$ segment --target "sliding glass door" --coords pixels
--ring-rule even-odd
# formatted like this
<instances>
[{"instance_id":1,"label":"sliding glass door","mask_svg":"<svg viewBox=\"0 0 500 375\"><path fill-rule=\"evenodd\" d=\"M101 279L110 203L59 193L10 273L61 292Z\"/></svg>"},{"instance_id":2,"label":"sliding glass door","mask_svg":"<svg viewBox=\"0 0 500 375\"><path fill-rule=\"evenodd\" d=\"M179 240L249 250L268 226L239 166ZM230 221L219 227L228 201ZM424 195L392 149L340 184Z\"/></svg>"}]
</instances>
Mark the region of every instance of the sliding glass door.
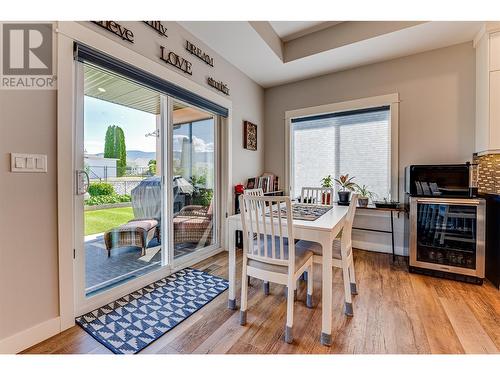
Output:
<instances>
[{"instance_id":1,"label":"sliding glass door","mask_svg":"<svg viewBox=\"0 0 500 375\"><path fill-rule=\"evenodd\" d=\"M217 160L217 138L216 119L214 115L191 106L174 101L173 105L172 120L173 130L172 134L173 205L173 237L174 259L180 259L217 244L216 215L217 211L216 200L217 192L216 183L218 175Z\"/></svg>"},{"instance_id":2,"label":"sliding glass door","mask_svg":"<svg viewBox=\"0 0 500 375\"><path fill-rule=\"evenodd\" d=\"M218 141L217 116L181 102L114 73L86 63L77 63L77 116L75 158L76 191L75 196L75 260L77 280L77 310L81 313L114 296L118 299L129 286L140 287L166 275L175 267L190 261L199 260L212 249L219 247L218 234Z\"/></svg>"},{"instance_id":3,"label":"sliding glass door","mask_svg":"<svg viewBox=\"0 0 500 375\"><path fill-rule=\"evenodd\" d=\"M77 179L77 193L75 199L77 206L77 232L84 238L77 254L82 261L81 283L86 297L91 297L140 277L162 267L162 229L164 198L162 183L163 170L161 166L162 144L159 134L163 124L160 108L162 97L159 93L107 71L85 64L79 65L81 85L79 98L81 109L81 126L77 127L76 173Z\"/></svg>"}]
</instances>

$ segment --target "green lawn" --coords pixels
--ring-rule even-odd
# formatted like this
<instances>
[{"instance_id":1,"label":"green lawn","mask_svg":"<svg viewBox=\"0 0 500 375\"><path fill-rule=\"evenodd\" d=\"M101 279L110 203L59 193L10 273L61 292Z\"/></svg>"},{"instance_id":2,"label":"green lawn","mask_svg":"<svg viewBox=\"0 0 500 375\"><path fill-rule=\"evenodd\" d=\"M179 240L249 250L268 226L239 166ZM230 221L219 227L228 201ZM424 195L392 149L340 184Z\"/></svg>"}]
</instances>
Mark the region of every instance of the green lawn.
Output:
<instances>
[{"instance_id":1,"label":"green lawn","mask_svg":"<svg viewBox=\"0 0 500 375\"><path fill-rule=\"evenodd\" d=\"M132 207L122 207L118 208L114 208L91 211L85 211L85 235L89 235L104 232L125 223L134 218Z\"/></svg>"}]
</instances>

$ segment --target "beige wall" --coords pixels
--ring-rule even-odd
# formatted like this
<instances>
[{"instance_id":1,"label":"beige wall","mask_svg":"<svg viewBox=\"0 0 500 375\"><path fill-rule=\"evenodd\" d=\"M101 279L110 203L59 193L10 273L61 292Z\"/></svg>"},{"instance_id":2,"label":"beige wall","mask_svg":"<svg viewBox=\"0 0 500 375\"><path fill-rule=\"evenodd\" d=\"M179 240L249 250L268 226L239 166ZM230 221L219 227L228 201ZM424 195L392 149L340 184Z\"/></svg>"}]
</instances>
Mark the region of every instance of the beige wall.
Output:
<instances>
[{"instance_id":1,"label":"beige wall","mask_svg":"<svg viewBox=\"0 0 500 375\"><path fill-rule=\"evenodd\" d=\"M0 260L0 283L3 293L0 299L0 340L59 316L58 288L57 209L57 154L56 91L0 91ZM263 112L264 90L245 75L196 39L174 22L166 22L169 38L165 39L141 22L122 22L135 33L136 43L132 45L90 23L81 23L106 37L158 62L160 43L192 62L194 75L188 78L207 88L206 78L210 75L227 83L231 91L230 99L233 106L232 119L233 183L263 173ZM48 174L10 173L10 152L48 154ZM255 152L242 149L242 120L247 120L260 125L259 150ZM186 37L214 57L215 67L211 68L202 61L191 55L183 48ZM164 65L165 69L170 69L181 74L177 69ZM59 218L64 221L73 218Z\"/></svg>"},{"instance_id":2,"label":"beige wall","mask_svg":"<svg viewBox=\"0 0 500 375\"><path fill-rule=\"evenodd\" d=\"M284 119L285 111L289 110L399 92L400 97L399 120L399 180L400 200L404 200L404 167L411 164L428 163L447 163L464 162L471 159L474 147L475 101L475 53L471 42L327 75L268 89L265 93L265 170L284 177L284 139L285 129ZM362 231L354 231L353 243L357 248L386 252L391 252L391 239L387 234ZM355 227L389 230L390 224L388 216L381 213L370 213L358 210L355 221ZM395 220L395 253L408 255L404 220L402 216Z\"/></svg>"},{"instance_id":3,"label":"beige wall","mask_svg":"<svg viewBox=\"0 0 500 375\"><path fill-rule=\"evenodd\" d=\"M475 53L471 42L340 72L267 89L265 93L265 169L284 177L284 113L289 110L399 92L401 100L399 114L399 146L400 192L403 188L404 167L410 164L427 163L444 163L463 162L471 159L474 147L475 97Z\"/></svg>"},{"instance_id":4,"label":"beige wall","mask_svg":"<svg viewBox=\"0 0 500 375\"><path fill-rule=\"evenodd\" d=\"M0 301L0 339L4 338L42 322L58 316L57 208L56 163L56 91L12 91L0 90L0 239L0 285L2 285L2 297ZM10 173L10 152L48 154L48 173Z\"/></svg>"}]
</instances>

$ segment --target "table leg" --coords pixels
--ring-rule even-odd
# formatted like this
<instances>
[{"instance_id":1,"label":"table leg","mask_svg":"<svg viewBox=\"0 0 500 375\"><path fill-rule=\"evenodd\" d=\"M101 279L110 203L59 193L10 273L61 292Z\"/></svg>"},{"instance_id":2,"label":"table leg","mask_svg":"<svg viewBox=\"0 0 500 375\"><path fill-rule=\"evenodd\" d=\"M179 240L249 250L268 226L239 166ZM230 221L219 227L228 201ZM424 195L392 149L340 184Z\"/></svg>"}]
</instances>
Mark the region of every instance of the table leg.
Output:
<instances>
[{"instance_id":1,"label":"table leg","mask_svg":"<svg viewBox=\"0 0 500 375\"><path fill-rule=\"evenodd\" d=\"M332 327L332 249L332 244L333 238L328 237L321 243L322 247L322 320L321 343L326 346L331 346L332 342L331 325Z\"/></svg>"},{"instance_id":2,"label":"table leg","mask_svg":"<svg viewBox=\"0 0 500 375\"><path fill-rule=\"evenodd\" d=\"M394 236L394 230L393 215L393 211L390 211L391 229L391 236L392 246L392 250L393 264L395 261L395 253Z\"/></svg>"},{"instance_id":3,"label":"table leg","mask_svg":"<svg viewBox=\"0 0 500 375\"><path fill-rule=\"evenodd\" d=\"M236 311L236 299L235 295L236 287L236 256L235 235L236 229L230 220L228 227L229 233L228 237L229 267L229 280L228 303L228 308Z\"/></svg>"}]
</instances>

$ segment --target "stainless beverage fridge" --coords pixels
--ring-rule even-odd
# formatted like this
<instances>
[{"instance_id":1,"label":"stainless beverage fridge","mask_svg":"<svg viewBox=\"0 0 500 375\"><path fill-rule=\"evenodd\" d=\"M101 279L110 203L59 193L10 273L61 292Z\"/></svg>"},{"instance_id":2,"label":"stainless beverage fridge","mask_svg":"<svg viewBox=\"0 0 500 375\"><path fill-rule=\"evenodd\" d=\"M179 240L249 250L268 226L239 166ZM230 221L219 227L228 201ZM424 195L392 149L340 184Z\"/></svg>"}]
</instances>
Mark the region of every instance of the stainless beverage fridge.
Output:
<instances>
[{"instance_id":1,"label":"stainless beverage fridge","mask_svg":"<svg viewBox=\"0 0 500 375\"><path fill-rule=\"evenodd\" d=\"M410 272L454 279L480 284L483 282L485 270L485 203L484 199L466 198L448 198L410 197Z\"/></svg>"}]
</instances>

